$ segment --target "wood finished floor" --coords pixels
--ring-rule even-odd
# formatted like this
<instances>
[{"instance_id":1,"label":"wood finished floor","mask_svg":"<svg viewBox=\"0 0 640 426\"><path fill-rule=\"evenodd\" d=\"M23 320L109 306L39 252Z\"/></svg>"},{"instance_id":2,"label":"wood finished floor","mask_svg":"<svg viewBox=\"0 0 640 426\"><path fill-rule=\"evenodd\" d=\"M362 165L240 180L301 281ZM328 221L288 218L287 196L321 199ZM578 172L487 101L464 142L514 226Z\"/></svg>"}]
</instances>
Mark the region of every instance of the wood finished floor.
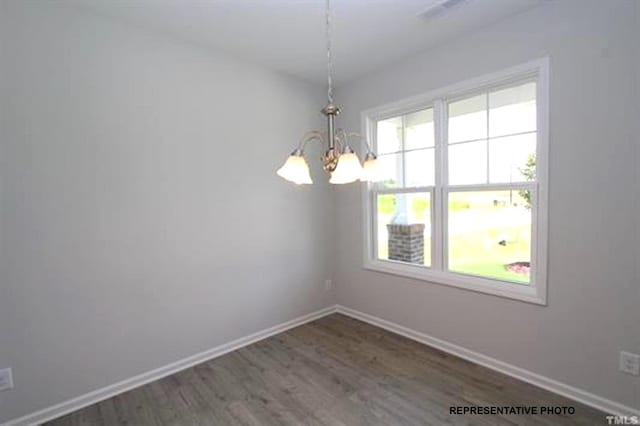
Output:
<instances>
[{"instance_id":1,"label":"wood finished floor","mask_svg":"<svg viewBox=\"0 0 640 426\"><path fill-rule=\"evenodd\" d=\"M48 423L52 426L75 425L389 425L532 425L606 424L604 413L445 353L343 315L333 314L99 403ZM573 416L477 416L449 415L449 406L572 406L577 410Z\"/></svg>"}]
</instances>

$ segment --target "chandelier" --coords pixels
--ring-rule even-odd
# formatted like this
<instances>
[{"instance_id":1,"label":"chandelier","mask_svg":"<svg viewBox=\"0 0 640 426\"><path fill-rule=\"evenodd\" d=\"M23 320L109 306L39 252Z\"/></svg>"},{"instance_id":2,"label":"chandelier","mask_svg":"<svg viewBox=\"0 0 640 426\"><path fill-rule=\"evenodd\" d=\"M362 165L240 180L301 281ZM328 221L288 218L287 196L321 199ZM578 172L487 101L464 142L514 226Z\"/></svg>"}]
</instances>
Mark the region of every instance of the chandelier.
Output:
<instances>
[{"instance_id":1,"label":"chandelier","mask_svg":"<svg viewBox=\"0 0 640 426\"><path fill-rule=\"evenodd\" d=\"M328 147L322 158L323 167L325 171L331 175L329 182L333 184L344 184L359 181L365 181L374 182L379 180L380 168L377 158L364 137L357 133L349 133L343 129L335 127L335 120L340 111L333 101L332 73L333 69L331 43L331 17L330 0L326 0L326 33L327 65L327 92L328 104L320 111L327 117L327 131L323 132L316 130L309 131L304 135L296 149L290 154L285 163L277 172L280 177L297 184L312 184L308 165L304 157L304 149L309 142L318 141L323 145ZM367 150L362 166L356 154L349 144L350 138L363 140Z\"/></svg>"}]
</instances>

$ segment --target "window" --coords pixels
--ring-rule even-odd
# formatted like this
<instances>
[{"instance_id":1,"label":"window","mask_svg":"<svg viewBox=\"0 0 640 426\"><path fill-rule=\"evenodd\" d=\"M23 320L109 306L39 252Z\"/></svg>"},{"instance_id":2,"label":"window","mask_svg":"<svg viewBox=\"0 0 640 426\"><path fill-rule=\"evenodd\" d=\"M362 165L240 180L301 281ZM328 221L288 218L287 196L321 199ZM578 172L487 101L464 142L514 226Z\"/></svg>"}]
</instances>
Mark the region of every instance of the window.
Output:
<instances>
[{"instance_id":1,"label":"window","mask_svg":"<svg viewBox=\"0 0 640 426\"><path fill-rule=\"evenodd\" d=\"M363 113L366 133L376 148L385 177L378 183L368 185L365 190L365 268L542 304L546 304L546 237L547 95L548 67L545 59L403 102Z\"/></svg>"}]
</instances>

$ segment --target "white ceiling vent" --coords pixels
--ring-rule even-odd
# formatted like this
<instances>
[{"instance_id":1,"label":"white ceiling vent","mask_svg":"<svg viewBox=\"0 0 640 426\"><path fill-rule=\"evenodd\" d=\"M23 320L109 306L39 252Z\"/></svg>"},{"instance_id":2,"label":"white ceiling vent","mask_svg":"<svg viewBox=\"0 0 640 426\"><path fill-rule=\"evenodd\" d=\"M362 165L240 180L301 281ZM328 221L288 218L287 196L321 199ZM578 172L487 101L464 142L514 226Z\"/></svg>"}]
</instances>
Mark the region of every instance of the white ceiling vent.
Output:
<instances>
[{"instance_id":1,"label":"white ceiling vent","mask_svg":"<svg viewBox=\"0 0 640 426\"><path fill-rule=\"evenodd\" d=\"M417 16L422 19L427 20L435 19L444 15L464 4L470 0L438 0L431 5L426 9L418 14Z\"/></svg>"}]
</instances>

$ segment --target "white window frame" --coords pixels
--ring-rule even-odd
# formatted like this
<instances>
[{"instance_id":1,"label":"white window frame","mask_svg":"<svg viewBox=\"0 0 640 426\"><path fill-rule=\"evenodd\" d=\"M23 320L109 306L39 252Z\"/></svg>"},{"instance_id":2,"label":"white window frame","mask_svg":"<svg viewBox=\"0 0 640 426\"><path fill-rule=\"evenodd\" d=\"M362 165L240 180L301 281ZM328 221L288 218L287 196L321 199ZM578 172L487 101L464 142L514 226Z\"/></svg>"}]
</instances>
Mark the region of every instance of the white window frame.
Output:
<instances>
[{"instance_id":1,"label":"white window frame","mask_svg":"<svg viewBox=\"0 0 640 426\"><path fill-rule=\"evenodd\" d=\"M390 260L377 259L375 229L377 222L374 200L373 184L362 185L364 269L422 280L430 283L441 284L541 305L547 305L548 189L548 156L549 150L548 133L549 111L549 58L542 58L524 64L423 94L364 111L361 115L363 133L376 149L377 144L375 130L378 121L428 108L434 107L435 146L435 159L440 165L435 187L404 188L388 189L391 193L431 192L432 255L434 268ZM537 129L536 160L536 182L512 184L520 188L528 185L535 203L532 209L531 278L529 286L501 280L458 273L445 270L446 261L443 246L446 235L447 205L446 200L447 192L454 187L441 186L443 177L447 172L446 151L442 132L446 132L446 115L442 103L438 109L435 104L455 98L470 96L529 78L536 81ZM455 191L468 190L476 191L493 189L491 184L475 185L456 185ZM494 188L507 189L510 184L495 184ZM436 117L436 111L440 111L440 115ZM439 198L439 203L435 202L435 197ZM437 207L442 211L436 212Z\"/></svg>"}]
</instances>

